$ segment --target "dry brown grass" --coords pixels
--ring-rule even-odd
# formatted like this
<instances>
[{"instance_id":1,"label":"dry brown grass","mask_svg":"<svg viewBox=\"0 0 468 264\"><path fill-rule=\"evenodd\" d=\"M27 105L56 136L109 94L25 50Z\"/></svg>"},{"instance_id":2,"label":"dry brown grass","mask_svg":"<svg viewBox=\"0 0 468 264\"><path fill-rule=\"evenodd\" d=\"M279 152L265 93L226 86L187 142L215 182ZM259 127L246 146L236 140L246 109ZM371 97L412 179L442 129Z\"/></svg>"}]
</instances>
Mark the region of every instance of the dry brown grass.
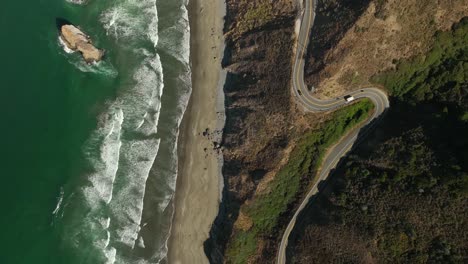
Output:
<instances>
[{"instance_id":1,"label":"dry brown grass","mask_svg":"<svg viewBox=\"0 0 468 264\"><path fill-rule=\"evenodd\" d=\"M266 25L275 21L284 16L289 16L296 11L296 1L292 0L258 0L254 1L248 0L242 0L229 3L233 9L238 10L235 21L236 22L226 34L234 39L239 39L244 34L255 29L258 29Z\"/></svg>"},{"instance_id":2,"label":"dry brown grass","mask_svg":"<svg viewBox=\"0 0 468 264\"><path fill-rule=\"evenodd\" d=\"M370 85L369 78L381 71L394 67L397 60L414 56L427 51L432 45L434 32L438 30L447 30L455 23L468 14L468 0L408 0L404 1L388 0L379 7L373 1L353 26L348 31L335 48L329 51L325 58L326 67L320 73L320 81L317 91L320 97L334 97L356 88Z\"/></svg>"},{"instance_id":3,"label":"dry brown grass","mask_svg":"<svg viewBox=\"0 0 468 264\"><path fill-rule=\"evenodd\" d=\"M235 223L234 222L234 226L237 230L248 231L253 225L252 219L248 216L242 212L242 209L239 213L239 215Z\"/></svg>"}]
</instances>

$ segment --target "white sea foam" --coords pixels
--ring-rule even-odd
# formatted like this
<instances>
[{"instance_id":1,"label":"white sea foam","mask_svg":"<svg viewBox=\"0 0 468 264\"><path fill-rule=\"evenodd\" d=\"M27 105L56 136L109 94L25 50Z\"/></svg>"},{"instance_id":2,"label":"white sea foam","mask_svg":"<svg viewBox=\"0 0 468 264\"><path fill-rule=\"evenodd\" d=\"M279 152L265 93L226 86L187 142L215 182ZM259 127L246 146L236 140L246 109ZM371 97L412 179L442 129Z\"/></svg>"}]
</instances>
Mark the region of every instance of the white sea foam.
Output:
<instances>
[{"instance_id":1,"label":"white sea foam","mask_svg":"<svg viewBox=\"0 0 468 264\"><path fill-rule=\"evenodd\" d=\"M63 52L60 52L63 56L67 58L68 62L75 66L79 70L82 72L93 73L113 78L117 77L118 73L114 66L110 62L106 60L89 64L83 60L82 56L71 50L59 43L62 48ZM60 43L60 37L59 40Z\"/></svg>"},{"instance_id":2,"label":"white sea foam","mask_svg":"<svg viewBox=\"0 0 468 264\"><path fill-rule=\"evenodd\" d=\"M109 246L110 240L110 232L108 231L106 231L106 239L104 244L104 248L107 248Z\"/></svg>"},{"instance_id":3,"label":"white sea foam","mask_svg":"<svg viewBox=\"0 0 468 264\"><path fill-rule=\"evenodd\" d=\"M64 52L59 52L66 57L69 62L82 72L86 72L100 74L108 77L115 78L118 74L117 70L114 67L110 62L106 60L97 62L94 62L90 64L85 62L82 57L75 51L69 48L64 41L60 35L58 38L58 44Z\"/></svg>"},{"instance_id":4,"label":"white sea foam","mask_svg":"<svg viewBox=\"0 0 468 264\"><path fill-rule=\"evenodd\" d=\"M107 249L104 251L106 259L106 260L105 264L111 264L115 263L116 259L116 249L112 247L112 248Z\"/></svg>"},{"instance_id":5,"label":"white sea foam","mask_svg":"<svg viewBox=\"0 0 468 264\"><path fill-rule=\"evenodd\" d=\"M100 222L102 226L103 229L108 229L110 225L110 219L111 221L110 217L105 217L107 218L102 218Z\"/></svg>"},{"instance_id":6,"label":"white sea foam","mask_svg":"<svg viewBox=\"0 0 468 264\"><path fill-rule=\"evenodd\" d=\"M86 0L65 0L68 2L74 4L81 5L86 3L88 1Z\"/></svg>"},{"instance_id":7,"label":"white sea foam","mask_svg":"<svg viewBox=\"0 0 468 264\"><path fill-rule=\"evenodd\" d=\"M154 134L156 134L161 106L161 98L163 91L163 78L162 67L159 55L156 54L154 58L149 58L145 59L140 67L136 71L133 76L135 83L134 87L124 95L122 97L122 106L129 121L124 124L125 129L143 134L147 136Z\"/></svg>"},{"instance_id":8,"label":"white sea foam","mask_svg":"<svg viewBox=\"0 0 468 264\"><path fill-rule=\"evenodd\" d=\"M141 248L145 248L145 245L143 237L140 236L138 239L138 241L137 246Z\"/></svg>"},{"instance_id":9,"label":"white sea foam","mask_svg":"<svg viewBox=\"0 0 468 264\"><path fill-rule=\"evenodd\" d=\"M117 77L118 73L117 71L110 62L106 61L95 62L91 64L86 63L83 59L79 56L80 57L70 58L70 63L72 64L78 69L82 72L94 73L106 76L112 78L113 78Z\"/></svg>"},{"instance_id":10,"label":"white sea foam","mask_svg":"<svg viewBox=\"0 0 468 264\"><path fill-rule=\"evenodd\" d=\"M101 156L104 161L112 161L106 164L105 172L103 173L108 177L110 181L109 185L111 186L109 193L103 197L108 204L112 198L112 187L114 183L118 167L118 163L120 152L120 148L122 144L120 137L121 137L121 130L124 117L122 109L118 109L116 114L116 118L112 125L111 129L105 137L104 141L101 148Z\"/></svg>"},{"instance_id":11,"label":"white sea foam","mask_svg":"<svg viewBox=\"0 0 468 264\"><path fill-rule=\"evenodd\" d=\"M122 176L122 186L120 186L118 191L119 195L111 202L110 206L113 218L116 222L116 241L132 248L134 247L139 231L143 208L143 202L145 191L146 181L158 151L160 139L147 139L143 140L132 140L125 142L123 146L126 150L122 155L122 159L125 164L132 164L132 166L126 166L122 168L119 176Z\"/></svg>"},{"instance_id":12,"label":"white sea foam","mask_svg":"<svg viewBox=\"0 0 468 264\"><path fill-rule=\"evenodd\" d=\"M56 215L59 210L60 210L62 202L63 202L64 192L63 187L61 187L60 190L60 194L58 198L58 201L56 207L51 214Z\"/></svg>"},{"instance_id":13,"label":"white sea foam","mask_svg":"<svg viewBox=\"0 0 468 264\"><path fill-rule=\"evenodd\" d=\"M146 37L148 37L155 45L158 41L158 17L156 5L156 0L138 1L140 0L128 0L126 1L118 1L117 4L106 11L100 16L100 20L103 24L108 34L111 35L117 39L122 39L128 41L136 40L140 41Z\"/></svg>"},{"instance_id":14,"label":"white sea foam","mask_svg":"<svg viewBox=\"0 0 468 264\"><path fill-rule=\"evenodd\" d=\"M146 10L145 11L146 15L147 15L151 18L148 26L147 35L148 37L152 42L155 48L159 40L158 27L158 14L156 5L156 1L153 1L153 7Z\"/></svg>"},{"instance_id":15,"label":"white sea foam","mask_svg":"<svg viewBox=\"0 0 468 264\"><path fill-rule=\"evenodd\" d=\"M58 38L60 46L61 46L66 53L70 54L75 52L75 51L69 48L68 47L66 43L64 41L60 35Z\"/></svg>"},{"instance_id":16,"label":"white sea foam","mask_svg":"<svg viewBox=\"0 0 468 264\"><path fill-rule=\"evenodd\" d=\"M167 194L164 198L159 204L159 208L160 212L163 212L167 207L172 199L173 195L174 194Z\"/></svg>"},{"instance_id":17,"label":"white sea foam","mask_svg":"<svg viewBox=\"0 0 468 264\"><path fill-rule=\"evenodd\" d=\"M92 184L83 189L90 208L100 208L102 201L106 202L111 213L114 228L108 236L95 246L105 249L113 243L122 244L133 249L140 230L140 223L142 215L146 181L157 154L160 142L156 137L158 119L161 106L160 102L163 89L163 82L162 69L159 56L144 60L133 76L134 82L131 89L122 95L109 107L110 111L100 122L101 126L96 132L97 136L94 142L90 142L89 146L101 145L99 158L92 161L93 167L97 170L89 176L89 180ZM122 137L122 133L132 134L137 138L127 137Z\"/></svg>"},{"instance_id":18,"label":"white sea foam","mask_svg":"<svg viewBox=\"0 0 468 264\"><path fill-rule=\"evenodd\" d=\"M118 6L112 8L105 13L101 16L101 20L104 23L107 33L112 35L117 38L125 38L133 36L138 38L138 34L141 34L141 30L138 29L138 27L134 27L135 24L140 24L140 20L134 15L130 13L131 11Z\"/></svg>"},{"instance_id":19,"label":"white sea foam","mask_svg":"<svg viewBox=\"0 0 468 264\"><path fill-rule=\"evenodd\" d=\"M173 26L169 27L161 32L160 33L160 40L157 47L160 47L166 52L178 60L178 61L188 65L190 53L189 42L190 44L189 37L190 39L189 30L188 11L184 5L181 5L179 11L180 15Z\"/></svg>"},{"instance_id":20,"label":"white sea foam","mask_svg":"<svg viewBox=\"0 0 468 264\"><path fill-rule=\"evenodd\" d=\"M171 5L171 14L162 14L165 25L158 36L158 12L155 0L116 0L109 3L110 7L101 14L99 18L107 32L125 52L130 52L133 59L140 62L130 76L122 75L118 96L114 101L109 103L99 119L98 126L86 143L85 153L92 169L87 175L87 184L81 187L81 193L86 203L86 208L78 230L71 236L77 248L91 244L106 259L106 263L156 263L165 257L167 250L167 240L169 232L166 227L162 225L161 236L162 244L156 244L151 260L145 260L128 253L136 246L142 248L148 247L154 243L145 243L139 229L145 225L142 221L146 185L161 146L165 143L163 157L169 161L160 168L155 167L151 177L159 177L161 191L155 200L160 211L155 214L160 215L167 209L174 194L177 170L177 139L178 129L190 95L189 34L186 1L158 0L165 1L164 6ZM170 72L172 96L178 96L179 104L162 106L164 82L163 66L159 52L163 52L166 59L168 54L180 62L174 70L170 64L164 69ZM169 111L162 128L159 120L162 107L169 107ZM76 65L84 71L92 71L103 66L83 65ZM153 50L150 45L158 48ZM174 119L167 121L169 116Z\"/></svg>"},{"instance_id":21,"label":"white sea foam","mask_svg":"<svg viewBox=\"0 0 468 264\"><path fill-rule=\"evenodd\" d=\"M123 109L118 108L102 117L101 118L101 125L91 138L89 144L93 147L96 145L100 145L99 152L99 156L97 159L92 153L88 153L88 156L95 170L96 171L89 176L89 180L92 186L85 187L84 192L90 206L95 207L99 206L99 201L110 202L112 198L112 190L119 164L120 149L122 144L121 139L121 130L124 119Z\"/></svg>"},{"instance_id":22,"label":"white sea foam","mask_svg":"<svg viewBox=\"0 0 468 264\"><path fill-rule=\"evenodd\" d=\"M75 205L85 203L86 207L84 208L74 206L78 211L72 211L70 217L74 219L77 212L79 218L77 223L66 227L69 231L65 232L71 241L71 246L77 249L86 248L100 251L100 254L107 259L107 263L113 263L115 260L116 249L109 247L111 240L111 235L109 230L111 218L105 215L105 207L112 199L113 187L117 171L118 171L122 131L122 124L124 120L123 110L111 104L108 112L99 117L98 127L87 141L85 145L85 154L94 172L87 174L87 184L82 187L74 201Z\"/></svg>"}]
</instances>

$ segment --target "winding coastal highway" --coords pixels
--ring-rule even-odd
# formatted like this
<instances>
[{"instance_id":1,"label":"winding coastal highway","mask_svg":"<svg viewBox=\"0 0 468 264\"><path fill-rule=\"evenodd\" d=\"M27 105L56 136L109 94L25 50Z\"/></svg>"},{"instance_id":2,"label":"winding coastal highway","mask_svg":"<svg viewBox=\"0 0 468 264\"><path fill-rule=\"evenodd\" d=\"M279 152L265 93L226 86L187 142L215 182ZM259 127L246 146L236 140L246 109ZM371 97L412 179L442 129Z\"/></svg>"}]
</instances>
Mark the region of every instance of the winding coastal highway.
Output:
<instances>
[{"instance_id":1,"label":"winding coastal highway","mask_svg":"<svg viewBox=\"0 0 468 264\"><path fill-rule=\"evenodd\" d=\"M311 94L314 92L308 89L304 81L304 71L306 48L308 46L309 36L315 17L315 12L316 0L304 0L305 4L301 15L299 36L297 38L295 57L292 75L292 88L296 99L307 111L316 112L331 111L343 107L349 103L345 98L352 96L356 100L364 98L370 99L375 106L373 116L361 125L361 129L355 129L343 138L334 146L329 150L321 166L318 179L312 188L307 194L291 219L282 237L277 256L277 263L282 264L286 263L286 250L288 243L289 236L295 225L298 216L308 203L311 197L315 195L318 191L318 184L327 178L331 170L335 168L338 162L353 146L357 139L359 133L368 132L371 128L370 124L380 118L385 111L390 107L387 95L382 91L376 88L365 88L354 91L337 98L323 100L316 98ZM366 131L360 131L365 127Z\"/></svg>"}]
</instances>

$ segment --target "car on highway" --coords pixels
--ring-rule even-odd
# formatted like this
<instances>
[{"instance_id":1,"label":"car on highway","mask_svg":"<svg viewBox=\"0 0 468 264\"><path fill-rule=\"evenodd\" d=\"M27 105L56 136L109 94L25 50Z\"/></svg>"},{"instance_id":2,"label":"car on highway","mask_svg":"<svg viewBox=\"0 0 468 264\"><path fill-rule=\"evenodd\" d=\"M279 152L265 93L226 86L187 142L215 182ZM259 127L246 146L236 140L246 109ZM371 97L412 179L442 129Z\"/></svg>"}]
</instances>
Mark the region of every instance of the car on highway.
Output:
<instances>
[{"instance_id":1,"label":"car on highway","mask_svg":"<svg viewBox=\"0 0 468 264\"><path fill-rule=\"evenodd\" d=\"M354 100L356 99L352 96L350 95L346 95L348 96L344 96L345 101L348 103L353 101Z\"/></svg>"}]
</instances>

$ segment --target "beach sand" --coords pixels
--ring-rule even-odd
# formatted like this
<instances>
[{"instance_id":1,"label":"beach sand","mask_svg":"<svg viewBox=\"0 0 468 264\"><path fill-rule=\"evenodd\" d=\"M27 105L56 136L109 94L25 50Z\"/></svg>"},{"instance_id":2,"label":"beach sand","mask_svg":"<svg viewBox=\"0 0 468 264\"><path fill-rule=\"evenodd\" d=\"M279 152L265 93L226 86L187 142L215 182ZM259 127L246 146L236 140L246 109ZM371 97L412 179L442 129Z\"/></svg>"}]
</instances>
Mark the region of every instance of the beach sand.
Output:
<instances>
[{"instance_id":1,"label":"beach sand","mask_svg":"<svg viewBox=\"0 0 468 264\"><path fill-rule=\"evenodd\" d=\"M220 151L214 148L213 142L220 142L221 136L220 131L224 124L224 96L222 92L225 74L221 68L221 61L224 48L224 41L222 31L224 22L225 4L223 0L189 0L189 12L191 35L192 93L187 110L182 122L178 151L179 159L179 172L177 182L175 200L175 209L168 249L168 263L209 263L203 249L203 243L208 237L211 226L218 212L222 185L221 170L222 160ZM207 128L209 133L204 133Z\"/></svg>"}]
</instances>

